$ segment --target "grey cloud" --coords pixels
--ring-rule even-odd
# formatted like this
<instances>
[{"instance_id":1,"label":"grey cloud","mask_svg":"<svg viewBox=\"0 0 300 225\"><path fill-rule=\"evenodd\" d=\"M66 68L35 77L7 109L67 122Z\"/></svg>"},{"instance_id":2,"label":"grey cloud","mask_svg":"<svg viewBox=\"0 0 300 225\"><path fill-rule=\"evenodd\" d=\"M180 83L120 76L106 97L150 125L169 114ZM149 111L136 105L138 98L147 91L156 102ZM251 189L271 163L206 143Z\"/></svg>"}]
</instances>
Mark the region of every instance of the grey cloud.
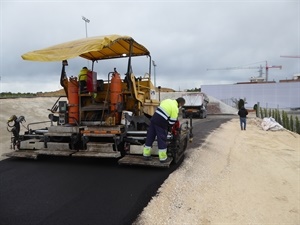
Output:
<instances>
[{"instance_id":1,"label":"grey cloud","mask_svg":"<svg viewBox=\"0 0 300 225\"><path fill-rule=\"evenodd\" d=\"M153 59L157 65L156 71L157 85L178 89L194 88L203 84L233 83L243 81L248 81L250 77L258 75L256 70L221 70L207 71L207 68L218 68L248 65L257 66L264 63L254 63L268 60L269 65L283 65L283 70L273 69L269 70L269 77L276 80L290 78L295 73L300 73L300 59L281 58L280 55L299 55L300 50L299 17L299 1L268 1L240 1L224 2L217 1L151 2L136 1L128 2L124 1L100 2L78 2L70 1L56 2L46 1L42 4L37 2L1 2L2 27L1 40L1 92L6 91L18 92L39 91L51 91L44 89L43 84L40 80L45 80L48 89L58 89L61 62L44 63L25 61L21 59L21 55L27 52L51 46L60 43L85 37L85 24L81 16L87 17L91 22L87 24L88 36L95 36L109 34L122 34L131 36L150 50ZM125 73L124 64L116 66L113 62L106 65L100 61L95 67L98 71L98 75L105 76L114 67L118 67L121 73ZM76 75L79 69L87 61L74 59L67 69L68 75ZM133 65L135 70L141 76L148 69ZM35 90L25 82L38 83ZM15 83L20 80L25 84L21 87Z\"/></svg>"}]
</instances>

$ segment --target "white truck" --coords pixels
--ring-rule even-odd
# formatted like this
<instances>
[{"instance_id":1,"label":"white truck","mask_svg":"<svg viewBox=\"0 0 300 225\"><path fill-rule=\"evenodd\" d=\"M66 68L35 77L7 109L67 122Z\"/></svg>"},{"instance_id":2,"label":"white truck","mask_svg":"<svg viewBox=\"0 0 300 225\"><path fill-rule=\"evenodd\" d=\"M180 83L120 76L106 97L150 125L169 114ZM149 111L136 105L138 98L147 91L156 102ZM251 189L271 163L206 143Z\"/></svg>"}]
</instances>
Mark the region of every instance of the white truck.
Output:
<instances>
[{"instance_id":1,"label":"white truck","mask_svg":"<svg viewBox=\"0 0 300 225\"><path fill-rule=\"evenodd\" d=\"M182 108L182 116L183 118L196 117L203 119L201 118L206 118L207 114L207 110L206 109L207 105L209 102L209 98L203 93L199 92L195 93L194 92L192 93L188 93L181 96L186 100L184 101L186 101L184 106Z\"/></svg>"}]
</instances>

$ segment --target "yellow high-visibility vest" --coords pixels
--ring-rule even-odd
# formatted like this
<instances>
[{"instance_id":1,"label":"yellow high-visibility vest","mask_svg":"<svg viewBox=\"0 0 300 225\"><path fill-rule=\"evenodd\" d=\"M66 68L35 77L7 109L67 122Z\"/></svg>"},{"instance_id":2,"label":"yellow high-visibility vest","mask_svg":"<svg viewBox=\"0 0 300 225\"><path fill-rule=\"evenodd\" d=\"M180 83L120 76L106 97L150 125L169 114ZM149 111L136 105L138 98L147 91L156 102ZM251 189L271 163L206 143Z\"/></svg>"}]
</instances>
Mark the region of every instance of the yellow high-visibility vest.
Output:
<instances>
[{"instance_id":1,"label":"yellow high-visibility vest","mask_svg":"<svg viewBox=\"0 0 300 225\"><path fill-rule=\"evenodd\" d=\"M82 68L78 76L79 81L87 81L87 77L88 69L83 68L83 70Z\"/></svg>"},{"instance_id":2,"label":"yellow high-visibility vest","mask_svg":"<svg viewBox=\"0 0 300 225\"><path fill-rule=\"evenodd\" d=\"M178 106L178 104L176 100L168 99L166 99L161 102L159 107L164 113L168 118L169 119L169 123L173 124L177 120L179 111Z\"/></svg>"}]
</instances>

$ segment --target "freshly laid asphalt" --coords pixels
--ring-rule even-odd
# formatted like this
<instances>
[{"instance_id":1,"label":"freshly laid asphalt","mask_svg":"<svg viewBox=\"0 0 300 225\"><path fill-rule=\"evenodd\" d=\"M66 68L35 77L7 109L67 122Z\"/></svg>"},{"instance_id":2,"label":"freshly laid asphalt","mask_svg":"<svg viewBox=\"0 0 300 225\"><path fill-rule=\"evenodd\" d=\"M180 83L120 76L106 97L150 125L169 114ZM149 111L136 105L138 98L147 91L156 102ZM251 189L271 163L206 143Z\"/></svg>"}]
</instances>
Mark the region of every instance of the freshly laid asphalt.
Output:
<instances>
[{"instance_id":1,"label":"freshly laid asphalt","mask_svg":"<svg viewBox=\"0 0 300 225\"><path fill-rule=\"evenodd\" d=\"M134 166L119 166L116 159L85 159L50 157L43 157L37 160L17 159L7 159L0 161L0 225L104 225L127 225L132 224L152 197L156 195L158 189L171 172L177 169L179 165L173 165L168 169L151 168ZM209 133L231 118L233 116L209 116L205 119L194 119L193 126L194 139L192 143L189 143L187 151L202 144Z\"/></svg>"}]
</instances>

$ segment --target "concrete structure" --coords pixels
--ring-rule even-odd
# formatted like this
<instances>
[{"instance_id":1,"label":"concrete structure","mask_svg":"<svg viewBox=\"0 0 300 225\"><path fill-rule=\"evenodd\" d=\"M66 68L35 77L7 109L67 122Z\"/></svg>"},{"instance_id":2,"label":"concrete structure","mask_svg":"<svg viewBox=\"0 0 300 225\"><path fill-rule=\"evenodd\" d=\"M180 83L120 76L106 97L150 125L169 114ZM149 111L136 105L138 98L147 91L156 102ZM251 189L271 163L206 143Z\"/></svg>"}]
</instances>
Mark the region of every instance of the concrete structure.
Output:
<instances>
[{"instance_id":1,"label":"concrete structure","mask_svg":"<svg viewBox=\"0 0 300 225\"><path fill-rule=\"evenodd\" d=\"M300 74L294 74L293 79L291 79L279 80L279 82L300 82Z\"/></svg>"},{"instance_id":2,"label":"concrete structure","mask_svg":"<svg viewBox=\"0 0 300 225\"><path fill-rule=\"evenodd\" d=\"M233 105L232 99L246 99L246 108L252 108L258 101L261 107L268 108L275 108L284 109L295 108L300 107L300 82L281 82L279 83L258 83L236 84L214 85L201 85L201 91L209 96L212 96L222 101L229 105Z\"/></svg>"}]
</instances>

